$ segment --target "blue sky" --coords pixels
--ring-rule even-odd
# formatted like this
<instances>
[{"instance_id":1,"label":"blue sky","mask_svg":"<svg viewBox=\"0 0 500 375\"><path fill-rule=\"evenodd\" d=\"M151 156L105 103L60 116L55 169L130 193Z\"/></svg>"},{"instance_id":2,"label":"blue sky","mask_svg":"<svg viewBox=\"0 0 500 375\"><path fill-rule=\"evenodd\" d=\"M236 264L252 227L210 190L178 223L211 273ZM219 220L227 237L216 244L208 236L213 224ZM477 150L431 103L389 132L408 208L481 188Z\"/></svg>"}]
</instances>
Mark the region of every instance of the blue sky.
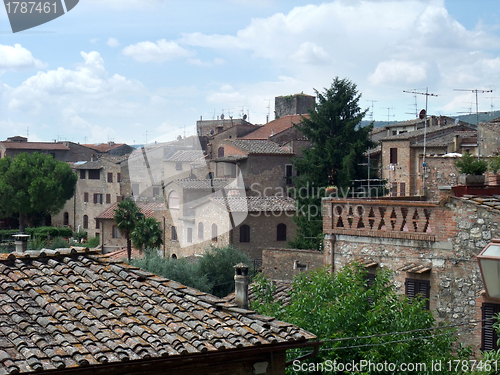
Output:
<instances>
[{"instance_id":1,"label":"blue sky","mask_svg":"<svg viewBox=\"0 0 500 375\"><path fill-rule=\"evenodd\" d=\"M29 135L30 141L70 140L83 143L114 142L141 143L167 139L179 134L193 135L198 118L211 119L223 113L238 118L245 112L253 123L265 123L267 113L273 119L274 97L302 92L310 94L329 86L335 76L352 79L362 94L361 107L373 107L374 120L406 120L414 117L416 99L402 90L428 91L440 96L429 98L429 113L454 116L475 107L475 96L470 92L460 92L453 89L494 89L493 93L479 94L479 110L500 109L500 28L500 12L497 1L427 0L416 1L350 0L321 1L235 0L206 1L132 0L82 0L72 11L49 23L15 34L11 31L5 10L0 8L0 140L15 135ZM417 96L417 111L425 107L424 96Z\"/></svg>"}]
</instances>

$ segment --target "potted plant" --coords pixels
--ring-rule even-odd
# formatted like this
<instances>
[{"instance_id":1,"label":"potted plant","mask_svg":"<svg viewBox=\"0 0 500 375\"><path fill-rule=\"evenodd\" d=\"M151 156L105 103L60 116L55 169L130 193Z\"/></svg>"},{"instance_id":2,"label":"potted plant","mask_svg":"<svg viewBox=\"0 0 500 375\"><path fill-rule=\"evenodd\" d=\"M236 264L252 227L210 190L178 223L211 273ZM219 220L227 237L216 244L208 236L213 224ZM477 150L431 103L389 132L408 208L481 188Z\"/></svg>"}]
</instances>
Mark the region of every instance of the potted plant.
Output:
<instances>
[{"instance_id":1,"label":"potted plant","mask_svg":"<svg viewBox=\"0 0 500 375\"><path fill-rule=\"evenodd\" d=\"M327 195L335 194L337 191L337 186L333 185L329 186L328 186L325 191Z\"/></svg>"},{"instance_id":2,"label":"potted plant","mask_svg":"<svg viewBox=\"0 0 500 375\"><path fill-rule=\"evenodd\" d=\"M490 159L489 164L489 169L488 169L490 173L488 175L488 184L494 186L499 186L500 184L500 174L497 174L500 169L500 155L497 155L497 156Z\"/></svg>"},{"instance_id":3,"label":"potted plant","mask_svg":"<svg viewBox=\"0 0 500 375\"><path fill-rule=\"evenodd\" d=\"M476 158L468 153L464 153L463 156L455 161L455 166L459 171L460 174L458 180L459 184L468 186L473 185L484 185L485 179L484 173L488 170L488 163L484 160L480 160Z\"/></svg>"}]
</instances>

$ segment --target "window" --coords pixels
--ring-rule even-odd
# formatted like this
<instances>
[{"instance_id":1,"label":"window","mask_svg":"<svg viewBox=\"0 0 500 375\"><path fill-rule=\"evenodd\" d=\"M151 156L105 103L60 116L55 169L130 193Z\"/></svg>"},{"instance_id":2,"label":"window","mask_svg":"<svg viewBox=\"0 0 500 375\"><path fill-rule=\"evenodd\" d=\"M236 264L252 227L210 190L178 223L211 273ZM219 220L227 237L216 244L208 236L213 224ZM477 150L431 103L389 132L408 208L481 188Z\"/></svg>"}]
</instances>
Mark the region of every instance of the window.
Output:
<instances>
[{"instance_id":1,"label":"window","mask_svg":"<svg viewBox=\"0 0 500 375\"><path fill-rule=\"evenodd\" d=\"M393 182L391 186L391 196L395 197L397 196L397 192L398 184L397 182Z\"/></svg>"},{"instance_id":2,"label":"window","mask_svg":"<svg viewBox=\"0 0 500 375\"><path fill-rule=\"evenodd\" d=\"M103 199L103 195L100 193L95 193L94 196L94 204L102 204L103 202L102 197Z\"/></svg>"},{"instance_id":3,"label":"window","mask_svg":"<svg viewBox=\"0 0 500 375\"><path fill-rule=\"evenodd\" d=\"M213 242L217 242L217 226L216 224L212 224L212 240Z\"/></svg>"},{"instance_id":4,"label":"window","mask_svg":"<svg viewBox=\"0 0 500 375\"><path fill-rule=\"evenodd\" d=\"M176 191L173 191L169 194L168 203L169 208L179 209L180 206L179 201L179 196Z\"/></svg>"},{"instance_id":5,"label":"window","mask_svg":"<svg viewBox=\"0 0 500 375\"><path fill-rule=\"evenodd\" d=\"M89 170L89 179L98 180L100 179L100 170L96 169L97 170Z\"/></svg>"},{"instance_id":6,"label":"window","mask_svg":"<svg viewBox=\"0 0 500 375\"><path fill-rule=\"evenodd\" d=\"M117 226L115 225L113 225L112 230L112 238L120 238L120 232Z\"/></svg>"},{"instance_id":7,"label":"window","mask_svg":"<svg viewBox=\"0 0 500 375\"><path fill-rule=\"evenodd\" d=\"M193 228L187 228L187 241L188 243L192 243L193 241Z\"/></svg>"},{"instance_id":8,"label":"window","mask_svg":"<svg viewBox=\"0 0 500 375\"><path fill-rule=\"evenodd\" d=\"M420 295L426 299L426 309L429 309L430 287L430 280L410 279L407 278L405 282L405 293L408 297L410 302L418 295Z\"/></svg>"},{"instance_id":9,"label":"window","mask_svg":"<svg viewBox=\"0 0 500 375\"><path fill-rule=\"evenodd\" d=\"M390 164L397 164L397 148L390 148Z\"/></svg>"},{"instance_id":10,"label":"window","mask_svg":"<svg viewBox=\"0 0 500 375\"><path fill-rule=\"evenodd\" d=\"M174 226L172 226L171 229L171 240L174 241L178 241L177 230L178 229Z\"/></svg>"},{"instance_id":11,"label":"window","mask_svg":"<svg viewBox=\"0 0 500 375\"><path fill-rule=\"evenodd\" d=\"M117 173L117 182L120 183L121 181L121 173Z\"/></svg>"},{"instance_id":12,"label":"window","mask_svg":"<svg viewBox=\"0 0 500 375\"><path fill-rule=\"evenodd\" d=\"M198 225L198 238L199 240L203 240L204 236L204 226L202 222L199 222Z\"/></svg>"},{"instance_id":13,"label":"window","mask_svg":"<svg viewBox=\"0 0 500 375\"><path fill-rule=\"evenodd\" d=\"M400 196L405 196L406 194L406 187L405 182L401 182L400 185Z\"/></svg>"},{"instance_id":14,"label":"window","mask_svg":"<svg viewBox=\"0 0 500 375\"><path fill-rule=\"evenodd\" d=\"M86 170L82 170L84 169L80 170L80 179L85 179L86 177Z\"/></svg>"},{"instance_id":15,"label":"window","mask_svg":"<svg viewBox=\"0 0 500 375\"><path fill-rule=\"evenodd\" d=\"M292 180L293 166L291 165L286 165L285 168L285 180L286 185L292 185Z\"/></svg>"},{"instance_id":16,"label":"window","mask_svg":"<svg viewBox=\"0 0 500 375\"><path fill-rule=\"evenodd\" d=\"M153 197L156 197L160 195L160 188L158 187L153 187Z\"/></svg>"},{"instance_id":17,"label":"window","mask_svg":"<svg viewBox=\"0 0 500 375\"><path fill-rule=\"evenodd\" d=\"M113 181L113 173L107 173L107 181L108 183L112 183Z\"/></svg>"},{"instance_id":18,"label":"window","mask_svg":"<svg viewBox=\"0 0 500 375\"><path fill-rule=\"evenodd\" d=\"M218 157L224 157L224 147L219 147L218 150Z\"/></svg>"},{"instance_id":19,"label":"window","mask_svg":"<svg viewBox=\"0 0 500 375\"><path fill-rule=\"evenodd\" d=\"M88 229L88 217L89 216L85 215L83 217L83 227L84 229Z\"/></svg>"},{"instance_id":20,"label":"window","mask_svg":"<svg viewBox=\"0 0 500 375\"><path fill-rule=\"evenodd\" d=\"M84 194L84 202L89 202L89 194L90 193L86 192Z\"/></svg>"},{"instance_id":21,"label":"window","mask_svg":"<svg viewBox=\"0 0 500 375\"><path fill-rule=\"evenodd\" d=\"M286 229L286 224L281 223L277 225L277 241L285 241L287 240Z\"/></svg>"},{"instance_id":22,"label":"window","mask_svg":"<svg viewBox=\"0 0 500 375\"><path fill-rule=\"evenodd\" d=\"M137 197L138 195L139 197L139 184L137 183L133 183L132 186L132 195Z\"/></svg>"},{"instance_id":23,"label":"window","mask_svg":"<svg viewBox=\"0 0 500 375\"><path fill-rule=\"evenodd\" d=\"M95 219L95 227L96 229L100 229L100 223L99 219Z\"/></svg>"},{"instance_id":24,"label":"window","mask_svg":"<svg viewBox=\"0 0 500 375\"><path fill-rule=\"evenodd\" d=\"M63 225L69 225L69 214L68 212L64 212L63 217Z\"/></svg>"},{"instance_id":25,"label":"window","mask_svg":"<svg viewBox=\"0 0 500 375\"><path fill-rule=\"evenodd\" d=\"M106 203L109 204L111 203L111 194L106 194Z\"/></svg>"},{"instance_id":26,"label":"window","mask_svg":"<svg viewBox=\"0 0 500 375\"><path fill-rule=\"evenodd\" d=\"M182 166L182 162L176 162L176 164L175 169L179 171L181 171L183 169Z\"/></svg>"},{"instance_id":27,"label":"window","mask_svg":"<svg viewBox=\"0 0 500 375\"><path fill-rule=\"evenodd\" d=\"M240 242L250 242L250 227L247 225L242 225L240 228Z\"/></svg>"},{"instance_id":28,"label":"window","mask_svg":"<svg viewBox=\"0 0 500 375\"><path fill-rule=\"evenodd\" d=\"M481 350L486 351L496 350L499 348L498 343L498 337L496 331L493 327L493 324L498 320L494 319L490 319L500 313L500 304L484 303L482 305L482 316L481 343Z\"/></svg>"}]
</instances>

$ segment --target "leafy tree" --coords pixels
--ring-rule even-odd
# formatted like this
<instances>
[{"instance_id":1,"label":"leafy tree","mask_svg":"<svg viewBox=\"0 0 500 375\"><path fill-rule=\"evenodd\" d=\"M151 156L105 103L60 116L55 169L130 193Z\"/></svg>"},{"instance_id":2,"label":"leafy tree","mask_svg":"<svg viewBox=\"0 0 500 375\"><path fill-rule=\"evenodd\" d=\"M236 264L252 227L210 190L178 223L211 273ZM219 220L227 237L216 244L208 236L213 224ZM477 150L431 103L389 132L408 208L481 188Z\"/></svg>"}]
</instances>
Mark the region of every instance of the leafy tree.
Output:
<instances>
[{"instance_id":1,"label":"leafy tree","mask_svg":"<svg viewBox=\"0 0 500 375\"><path fill-rule=\"evenodd\" d=\"M330 88L321 93L316 90L317 100L315 108L309 111L309 118L302 117L302 123L295 126L312 142L312 148L303 151L303 158L293 158L293 164L297 174L295 181L295 196L299 209L299 214L294 218L298 228L296 237L290 245L297 248L314 248L318 249L321 242L322 225L321 214L321 197L325 194L324 189L329 186L337 186L341 192L350 186L351 180L365 178L365 172L360 164L364 158L364 152L370 147L374 146L369 137L370 132L374 126L361 126L361 121L368 110L362 111L359 106L360 95L355 84L346 79L340 79L336 77Z\"/></svg>"},{"instance_id":2,"label":"leafy tree","mask_svg":"<svg viewBox=\"0 0 500 375\"><path fill-rule=\"evenodd\" d=\"M456 339L452 330L435 328L436 323L432 313L424 308L426 301L416 298L410 304L406 296L397 295L391 283L390 271L380 270L371 286L367 286L366 272L360 265L348 265L334 275L323 269L300 275L295 279L291 291L290 305L285 306L272 298L272 286L267 282L260 281L257 294L259 298L250 306L261 314L273 316L281 320L297 325L314 334L324 343L316 357L309 362L326 364L328 360L344 363L353 362L358 364L362 360L378 363L393 363L398 365L412 363L427 363L427 371L419 371L420 375L430 373L432 361L440 360L443 364L442 373L449 373L444 365L447 361L456 359L453 344ZM457 352L458 358L466 359L471 351L460 348ZM406 374L404 371L384 371L376 373L387 374ZM290 354L291 359L300 357L300 353L294 352ZM292 368L290 373L300 374Z\"/></svg>"},{"instance_id":3,"label":"leafy tree","mask_svg":"<svg viewBox=\"0 0 500 375\"><path fill-rule=\"evenodd\" d=\"M131 235L134 229L143 216L139 208L134 201L130 199L126 199L118 203L117 208L115 211L114 219L121 234L125 236L127 243L127 249L128 259L131 260L131 254L132 246Z\"/></svg>"},{"instance_id":4,"label":"leafy tree","mask_svg":"<svg viewBox=\"0 0 500 375\"><path fill-rule=\"evenodd\" d=\"M14 214L19 214L19 230L23 233L28 221L40 214L44 216L55 214L62 209L66 201L73 196L77 180L77 176L71 169L67 163L57 161L51 156L38 153L22 153L13 158L7 157L0 159L0 216L10 216Z\"/></svg>"},{"instance_id":5,"label":"leafy tree","mask_svg":"<svg viewBox=\"0 0 500 375\"><path fill-rule=\"evenodd\" d=\"M156 249L160 247L163 243L162 236L162 231L160 227L160 223L152 217L147 217L149 218L142 217L137 223L131 234L131 238L132 242L136 248L143 249L143 248L150 249Z\"/></svg>"}]
</instances>

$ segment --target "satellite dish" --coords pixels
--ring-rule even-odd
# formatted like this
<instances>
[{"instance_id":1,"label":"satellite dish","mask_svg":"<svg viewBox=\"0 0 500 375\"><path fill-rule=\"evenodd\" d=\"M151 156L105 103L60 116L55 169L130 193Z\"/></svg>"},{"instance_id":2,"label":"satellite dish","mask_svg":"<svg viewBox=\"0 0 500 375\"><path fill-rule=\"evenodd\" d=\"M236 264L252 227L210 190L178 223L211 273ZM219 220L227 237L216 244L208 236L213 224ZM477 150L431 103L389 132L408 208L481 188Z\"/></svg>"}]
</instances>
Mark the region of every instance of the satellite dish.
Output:
<instances>
[{"instance_id":1,"label":"satellite dish","mask_svg":"<svg viewBox=\"0 0 500 375\"><path fill-rule=\"evenodd\" d=\"M214 130L213 129L210 131L210 135L213 135L214 134Z\"/></svg>"},{"instance_id":2,"label":"satellite dish","mask_svg":"<svg viewBox=\"0 0 500 375\"><path fill-rule=\"evenodd\" d=\"M243 120L246 120L247 118L247 114L244 114L243 116Z\"/></svg>"},{"instance_id":3,"label":"satellite dish","mask_svg":"<svg viewBox=\"0 0 500 375\"><path fill-rule=\"evenodd\" d=\"M455 124L456 126L459 122L459 118L456 118L455 120Z\"/></svg>"},{"instance_id":4,"label":"satellite dish","mask_svg":"<svg viewBox=\"0 0 500 375\"><path fill-rule=\"evenodd\" d=\"M426 116L426 110L424 109L422 109L419 114L419 118L422 119L424 119Z\"/></svg>"},{"instance_id":5,"label":"satellite dish","mask_svg":"<svg viewBox=\"0 0 500 375\"><path fill-rule=\"evenodd\" d=\"M221 114L220 119L223 120L224 118L224 114Z\"/></svg>"}]
</instances>

